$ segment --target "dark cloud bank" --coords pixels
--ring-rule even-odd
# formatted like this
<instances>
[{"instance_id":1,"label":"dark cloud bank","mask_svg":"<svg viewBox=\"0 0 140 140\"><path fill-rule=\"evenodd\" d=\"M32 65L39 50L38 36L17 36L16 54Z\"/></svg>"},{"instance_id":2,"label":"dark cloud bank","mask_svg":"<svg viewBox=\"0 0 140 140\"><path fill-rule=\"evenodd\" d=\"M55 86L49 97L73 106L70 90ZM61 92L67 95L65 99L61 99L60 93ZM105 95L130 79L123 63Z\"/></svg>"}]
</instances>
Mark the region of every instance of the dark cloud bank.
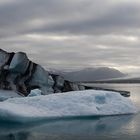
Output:
<instances>
[{"instance_id":1,"label":"dark cloud bank","mask_svg":"<svg viewBox=\"0 0 140 140\"><path fill-rule=\"evenodd\" d=\"M124 72L129 73L134 73L139 72L140 68L140 54L139 56L140 48L140 4L139 0L129 1L131 0L119 0L115 1L111 0L64 0L0 0L0 44L1 48L10 51L23 51L27 52L30 58L36 61L46 67L61 69L70 68L74 69L86 67L107 66L116 68Z\"/></svg>"}]
</instances>

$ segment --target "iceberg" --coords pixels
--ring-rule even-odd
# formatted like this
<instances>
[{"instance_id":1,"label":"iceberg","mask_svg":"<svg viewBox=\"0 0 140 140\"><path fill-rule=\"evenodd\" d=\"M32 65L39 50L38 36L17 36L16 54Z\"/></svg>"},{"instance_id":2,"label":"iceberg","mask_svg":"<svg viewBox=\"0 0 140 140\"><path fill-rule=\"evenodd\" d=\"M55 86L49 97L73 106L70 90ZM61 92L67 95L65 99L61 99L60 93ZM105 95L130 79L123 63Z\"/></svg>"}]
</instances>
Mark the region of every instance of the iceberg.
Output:
<instances>
[{"instance_id":1,"label":"iceberg","mask_svg":"<svg viewBox=\"0 0 140 140\"><path fill-rule=\"evenodd\" d=\"M108 91L84 90L86 91L72 91L70 92L57 94L43 95L31 97L13 98L11 98L2 102L0 102L0 120L4 121L8 121L26 123L43 120L44 119L54 119L72 117L77 117L98 116L115 115L132 114L137 113L137 109L130 99L122 96L120 93Z\"/></svg>"},{"instance_id":2,"label":"iceberg","mask_svg":"<svg viewBox=\"0 0 140 140\"><path fill-rule=\"evenodd\" d=\"M42 66L31 61L28 57L26 53L22 52L15 52L17 53L11 52L7 52L1 49L0 50L0 89L6 90L10 90L15 91L21 95L23 96L27 96L30 94L31 90L33 90L37 88L41 90L41 94L44 95L46 95L56 93L72 91L78 90L82 90L86 88L91 88L83 85L78 85L81 83L75 83L67 80L60 74L55 73L51 71L45 70Z\"/></svg>"}]
</instances>

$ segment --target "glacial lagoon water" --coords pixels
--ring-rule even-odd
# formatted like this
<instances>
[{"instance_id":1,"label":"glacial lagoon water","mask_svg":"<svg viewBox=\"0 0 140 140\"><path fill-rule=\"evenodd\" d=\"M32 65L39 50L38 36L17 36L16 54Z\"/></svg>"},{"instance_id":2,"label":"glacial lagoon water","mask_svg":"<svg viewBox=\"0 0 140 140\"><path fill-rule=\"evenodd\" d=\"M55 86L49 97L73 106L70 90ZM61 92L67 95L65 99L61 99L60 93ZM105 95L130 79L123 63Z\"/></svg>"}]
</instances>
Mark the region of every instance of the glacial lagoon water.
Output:
<instances>
[{"instance_id":1,"label":"glacial lagoon water","mask_svg":"<svg viewBox=\"0 0 140 140\"><path fill-rule=\"evenodd\" d=\"M22 124L9 123L5 123L1 122L0 125L0 140L112 140L110 139L117 140L139 140L140 138L140 113L133 115L112 116L104 117L97 117L71 118L67 119L49 120L26 125ZM131 92L131 97L130 97L134 103L139 109L140 107L140 84L87 84L92 86L101 87L122 90L126 90Z\"/></svg>"}]
</instances>

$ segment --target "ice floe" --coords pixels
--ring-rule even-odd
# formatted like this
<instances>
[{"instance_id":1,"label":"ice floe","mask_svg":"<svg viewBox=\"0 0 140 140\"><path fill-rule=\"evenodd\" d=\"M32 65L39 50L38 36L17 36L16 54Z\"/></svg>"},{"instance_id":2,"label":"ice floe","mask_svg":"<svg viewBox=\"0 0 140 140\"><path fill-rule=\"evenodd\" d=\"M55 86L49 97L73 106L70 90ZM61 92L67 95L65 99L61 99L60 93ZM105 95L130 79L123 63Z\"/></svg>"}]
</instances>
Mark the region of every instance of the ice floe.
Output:
<instances>
[{"instance_id":1,"label":"ice floe","mask_svg":"<svg viewBox=\"0 0 140 140\"><path fill-rule=\"evenodd\" d=\"M82 116L82 117L87 116L98 116L111 115L130 114L137 113L137 109L136 108L130 99L122 96L118 93L117 92L103 91L90 90L86 90L84 91L74 91L65 93L55 94L36 96L32 97L14 98L6 100L7 101L0 102L0 119L3 120L8 121L27 122L38 121L36 120L51 118L71 117Z\"/></svg>"}]
</instances>

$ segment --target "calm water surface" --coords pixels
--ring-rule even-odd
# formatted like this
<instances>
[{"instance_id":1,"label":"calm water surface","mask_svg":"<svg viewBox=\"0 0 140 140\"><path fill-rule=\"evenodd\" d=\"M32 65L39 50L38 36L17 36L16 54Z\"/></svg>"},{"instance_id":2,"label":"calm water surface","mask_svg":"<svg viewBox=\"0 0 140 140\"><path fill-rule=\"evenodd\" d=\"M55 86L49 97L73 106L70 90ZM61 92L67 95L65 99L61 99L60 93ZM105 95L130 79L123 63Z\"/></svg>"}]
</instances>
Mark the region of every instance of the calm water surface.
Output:
<instances>
[{"instance_id":1,"label":"calm water surface","mask_svg":"<svg viewBox=\"0 0 140 140\"><path fill-rule=\"evenodd\" d=\"M135 115L109 116L111 117L95 117L79 118L75 118L58 120L39 122L36 124L25 124L27 125L20 124L4 123L0 123L0 140L112 140L110 139L119 140L139 140L140 138L140 115L139 113ZM127 90L131 92L131 98L138 108L140 108L140 84L95 84L89 84L95 86L109 88L121 90Z\"/></svg>"}]
</instances>

